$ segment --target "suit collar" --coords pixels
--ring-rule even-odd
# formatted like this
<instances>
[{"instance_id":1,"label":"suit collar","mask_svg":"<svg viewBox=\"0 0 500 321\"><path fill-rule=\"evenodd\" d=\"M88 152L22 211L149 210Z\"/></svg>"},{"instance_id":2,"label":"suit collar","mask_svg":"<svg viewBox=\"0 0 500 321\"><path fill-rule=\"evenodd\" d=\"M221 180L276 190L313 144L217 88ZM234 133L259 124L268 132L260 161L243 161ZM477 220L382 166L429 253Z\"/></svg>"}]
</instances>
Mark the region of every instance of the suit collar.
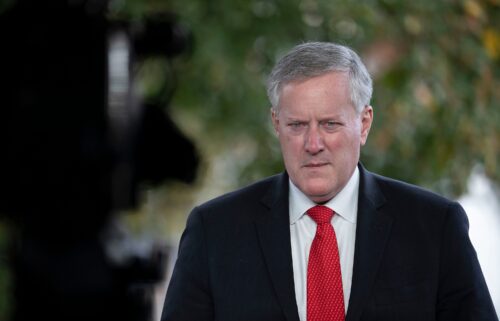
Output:
<instances>
[{"instance_id":1,"label":"suit collar","mask_svg":"<svg viewBox=\"0 0 500 321\"><path fill-rule=\"evenodd\" d=\"M272 182L271 186L268 191L261 200L262 204L269 209L270 209L276 206L280 203L284 201L288 202L288 184L289 178L287 173L284 172L280 174L273 177L274 178ZM271 214L276 215L279 213L272 213Z\"/></svg>"},{"instance_id":2,"label":"suit collar","mask_svg":"<svg viewBox=\"0 0 500 321\"><path fill-rule=\"evenodd\" d=\"M363 165L359 162L358 166L360 173L360 195L363 195L366 199L372 206L373 208L378 209L383 206L386 201L385 197L381 191L379 186L376 180L376 175L372 173L365 169Z\"/></svg>"},{"instance_id":3,"label":"suit collar","mask_svg":"<svg viewBox=\"0 0 500 321\"><path fill-rule=\"evenodd\" d=\"M288 175L284 173L276 176L272 186L262 200L265 209L258 217L255 223L256 228L261 247L267 266L278 300L280 303L287 321L299 321L298 312L296 301L293 278L293 269L291 251L289 221L288 198Z\"/></svg>"},{"instance_id":4,"label":"suit collar","mask_svg":"<svg viewBox=\"0 0 500 321\"><path fill-rule=\"evenodd\" d=\"M355 251L351 292L348 309L346 317L346 321L355 321L359 319L364 308L371 294L377 271L379 267L387 241L389 237L393 219L391 216L384 211L385 198L376 180L375 175L369 172L360 164L360 187L358 203L358 212Z\"/></svg>"}]
</instances>

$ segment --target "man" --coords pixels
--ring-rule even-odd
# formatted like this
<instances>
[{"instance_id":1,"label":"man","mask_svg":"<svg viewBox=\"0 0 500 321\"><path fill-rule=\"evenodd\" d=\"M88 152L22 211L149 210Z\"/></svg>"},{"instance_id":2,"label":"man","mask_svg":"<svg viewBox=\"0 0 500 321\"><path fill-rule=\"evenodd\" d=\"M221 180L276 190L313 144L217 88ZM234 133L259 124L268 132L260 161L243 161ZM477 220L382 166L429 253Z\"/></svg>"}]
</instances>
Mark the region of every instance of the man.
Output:
<instances>
[{"instance_id":1,"label":"man","mask_svg":"<svg viewBox=\"0 0 500 321\"><path fill-rule=\"evenodd\" d=\"M272 104L272 121L281 146L286 172L266 179L203 204L192 211L180 243L179 254L169 286L162 315L162 321L209 321L277 320L300 321L341 320L358 321L497 320L495 312L474 250L469 240L466 214L460 205L420 188L370 173L359 163L360 149L366 142L373 118L373 110L370 104L372 84L369 74L357 54L349 48L331 43L304 43L296 47L278 62L269 77L268 94Z\"/></svg>"}]
</instances>

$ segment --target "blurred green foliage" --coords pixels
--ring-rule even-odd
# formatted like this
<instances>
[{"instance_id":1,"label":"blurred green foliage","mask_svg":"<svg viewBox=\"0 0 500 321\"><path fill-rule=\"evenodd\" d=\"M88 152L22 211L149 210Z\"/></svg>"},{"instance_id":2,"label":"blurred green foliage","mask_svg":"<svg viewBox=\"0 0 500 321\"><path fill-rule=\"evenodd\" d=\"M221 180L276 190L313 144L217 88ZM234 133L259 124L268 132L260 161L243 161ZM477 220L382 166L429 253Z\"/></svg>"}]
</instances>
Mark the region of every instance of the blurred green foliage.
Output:
<instances>
[{"instance_id":1,"label":"blurred green foliage","mask_svg":"<svg viewBox=\"0 0 500 321\"><path fill-rule=\"evenodd\" d=\"M328 0L189 0L149 0L113 1L114 14L125 14L140 19L151 12L168 11L176 13L180 21L188 26L194 34L194 46L191 54L176 60L173 66L177 73L178 82L171 110L182 126L195 140L206 157L239 147L246 150L247 164L239 169L237 183L242 185L282 170L279 148L272 132L264 84L266 76L277 59L297 43L313 40L338 42L353 47L362 57L374 77L374 94L372 102L375 112L375 121L368 143L363 152L362 161L370 170L422 185L449 196L463 194L472 165L481 164L490 178L500 182L500 168L497 161L500 151L500 1L452 0L399 1L395 0L332 1Z\"/></svg>"}]
</instances>

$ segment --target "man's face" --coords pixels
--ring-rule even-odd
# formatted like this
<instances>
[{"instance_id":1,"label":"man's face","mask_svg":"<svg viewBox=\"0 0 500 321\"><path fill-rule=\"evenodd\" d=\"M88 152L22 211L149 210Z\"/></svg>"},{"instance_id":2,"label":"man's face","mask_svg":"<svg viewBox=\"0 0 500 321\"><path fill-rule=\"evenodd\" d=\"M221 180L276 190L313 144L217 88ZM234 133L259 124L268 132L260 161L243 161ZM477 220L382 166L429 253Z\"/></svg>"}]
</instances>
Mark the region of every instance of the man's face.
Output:
<instances>
[{"instance_id":1,"label":"man's face","mask_svg":"<svg viewBox=\"0 0 500 321\"><path fill-rule=\"evenodd\" d=\"M278 109L278 114L272 113L273 124L280 142L285 166L291 180L303 193L316 203L323 203L334 197L347 183L359 161L360 151L361 146L365 144L373 118L373 109L367 105L360 114L356 112L350 98L350 91L348 74L344 72L331 72L324 75L304 80L288 83L282 89Z\"/></svg>"}]
</instances>

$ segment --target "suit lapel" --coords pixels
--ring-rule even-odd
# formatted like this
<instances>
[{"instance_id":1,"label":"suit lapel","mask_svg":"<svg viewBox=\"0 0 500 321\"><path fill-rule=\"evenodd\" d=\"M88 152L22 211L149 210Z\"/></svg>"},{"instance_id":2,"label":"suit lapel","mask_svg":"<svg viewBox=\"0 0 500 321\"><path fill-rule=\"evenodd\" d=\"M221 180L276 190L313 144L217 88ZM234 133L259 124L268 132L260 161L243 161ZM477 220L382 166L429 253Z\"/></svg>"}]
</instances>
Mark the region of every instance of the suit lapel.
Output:
<instances>
[{"instance_id":1,"label":"suit lapel","mask_svg":"<svg viewBox=\"0 0 500 321\"><path fill-rule=\"evenodd\" d=\"M359 319L364 308L370 296L374 282L389 235L392 223L392 217L384 213L382 206L385 202L385 199L377 184L373 175L366 171L360 164L360 186L358 204L358 212L355 251L351 292L348 309L346 317L346 321L355 321Z\"/></svg>"},{"instance_id":2,"label":"suit lapel","mask_svg":"<svg viewBox=\"0 0 500 321\"><path fill-rule=\"evenodd\" d=\"M293 276L293 269L291 251L288 202L288 175L282 174L277 177L275 185L262 200L262 202L266 209L263 213L259 213L255 223L260 244L277 297L281 305L287 321L299 321L298 312L295 295Z\"/></svg>"}]
</instances>

